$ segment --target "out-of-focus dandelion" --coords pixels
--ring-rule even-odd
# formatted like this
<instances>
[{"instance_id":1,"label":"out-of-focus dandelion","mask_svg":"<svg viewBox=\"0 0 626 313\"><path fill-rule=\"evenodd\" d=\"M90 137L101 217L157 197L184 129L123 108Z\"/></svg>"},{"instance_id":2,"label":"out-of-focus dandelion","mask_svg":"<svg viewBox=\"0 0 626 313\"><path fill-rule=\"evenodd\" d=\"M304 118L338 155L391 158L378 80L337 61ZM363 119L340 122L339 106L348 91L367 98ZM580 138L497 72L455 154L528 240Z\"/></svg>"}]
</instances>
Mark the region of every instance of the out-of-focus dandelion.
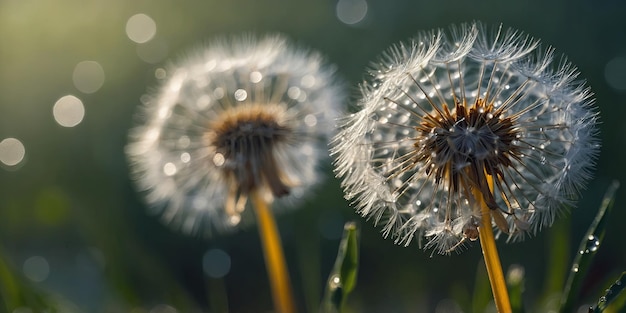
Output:
<instances>
[{"instance_id":1,"label":"out-of-focus dandelion","mask_svg":"<svg viewBox=\"0 0 626 313\"><path fill-rule=\"evenodd\" d=\"M241 223L248 198L255 189L266 202L279 198L281 202L288 202L303 197L308 189L320 180L319 163L327 155L326 142L332 130L342 95L333 77L334 68L325 66L320 55L292 48L282 36L270 36L257 40L250 35L239 38L218 40L191 55L188 60L170 68L165 81L152 96L148 96L138 115L140 125L132 130L126 151L139 189L145 192L147 201L157 213L161 213L164 221L189 233L210 233L228 231Z\"/></svg>"},{"instance_id":2,"label":"out-of-focus dandelion","mask_svg":"<svg viewBox=\"0 0 626 313\"><path fill-rule=\"evenodd\" d=\"M573 204L580 190L589 178L599 149L596 124L597 117L589 89L575 79L579 72L562 57L554 67L553 48L541 49L537 40L514 30L488 29L477 23L451 27L450 32L434 31L421 33L410 42L398 44L389 50L370 72L370 80L364 83L358 111L342 120L342 129L332 141L337 175L344 178L342 184L347 198L353 200L358 212L384 225L383 234L395 236L397 243L408 245L416 235L421 246L444 254L456 250L467 240L481 239L486 262L499 262L493 239L492 227L514 240L549 226L564 208Z\"/></svg>"},{"instance_id":3,"label":"out-of-focus dandelion","mask_svg":"<svg viewBox=\"0 0 626 313\"><path fill-rule=\"evenodd\" d=\"M217 41L185 62L170 69L166 81L152 97L148 97L141 112L139 126L131 132L130 141L126 150L137 185L145 192L147 202L169 223L189 233L196 232L212 233L233 229L246 219L248 198L253 203L266 255L266 261L272 284L279 284L277 293L290 293L279 238L269 205L277 198L282 202L302 197L319 179L318 162L327 155L326 142L332 131L339 104L344 100L334 75L334 69L325 65L319 54L292 48L285 39L279 36L270 36L257 40L251 36ZM274 293L278 312L291 312L294 304L286 302Z\"/></svg>"}]
</instances>

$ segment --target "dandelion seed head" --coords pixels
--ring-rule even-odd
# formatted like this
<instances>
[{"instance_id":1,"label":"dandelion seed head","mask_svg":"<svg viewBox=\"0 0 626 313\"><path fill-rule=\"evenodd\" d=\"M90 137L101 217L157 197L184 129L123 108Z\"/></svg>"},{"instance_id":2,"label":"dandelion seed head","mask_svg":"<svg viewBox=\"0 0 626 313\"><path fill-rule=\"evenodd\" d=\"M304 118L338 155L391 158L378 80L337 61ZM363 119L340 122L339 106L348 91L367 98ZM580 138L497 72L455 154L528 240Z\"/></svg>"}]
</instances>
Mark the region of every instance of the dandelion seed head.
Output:
<instances>
[{"instance_id":1,"label":"dandelion seed head","mask_svg":"<svg viewBox=\"0 0 626 313\"><path fill-rule=\"evenodd\" d=\"M359 213L383 225L383 234L395 237L397 243L407 245L416 237L422 247L446 254L477 238L480 218L480 206L473 195L480 193L493 216L493 226L510 240L518 240L551 225L566 206L573 205L580 191L590 177L599 148L596 125L597 115L589 89L579 80L577 69L563 58L555 64L553 48L542 49L537 40L518 31L485 27L478 23L450 27L448 32L440 30L421 33L407 43L401 43L388 50L369 72L370 79L363 83L357 111L341 119L341 131L333 138L331 152L335 159L336 175L341 178L346 197L353 201Z\"/></svg>"},{"instance_id":2,"label":"dandelion seed head","mask_svg":"<svg viewBox=\"0 0 626 313\"><path fill-rule=\"evenodd\" d=\"M320 180L319 165L327 154L326 143L333 130L333 125L343 99L343 94L335 76L333 67L326 65L319 54L292 47L282 36L268 36L259 39L249 36L217 40L189 55L188 59L170 67L161 86L150 97L143 97L144 103L138 114L138 125L131 132L126 150L135 184L142 190L151 209L167 223L186 232L211 234L231 230L249 221L248 196L252 191L259 192L266 201L276 201L279 209L301 197Z\"/></svg>"}]
</instances>

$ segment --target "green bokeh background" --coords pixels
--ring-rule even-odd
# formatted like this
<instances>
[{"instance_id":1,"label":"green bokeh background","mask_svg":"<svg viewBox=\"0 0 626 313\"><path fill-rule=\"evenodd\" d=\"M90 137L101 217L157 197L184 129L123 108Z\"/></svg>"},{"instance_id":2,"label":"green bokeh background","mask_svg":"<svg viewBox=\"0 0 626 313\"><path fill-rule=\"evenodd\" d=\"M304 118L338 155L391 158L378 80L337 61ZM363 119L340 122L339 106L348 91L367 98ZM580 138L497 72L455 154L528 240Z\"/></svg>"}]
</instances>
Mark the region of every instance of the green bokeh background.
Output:
<instances>
[{"instance_id":1,"label":"green bokeh background","mask_svg":"<svg viewBox=\"0 0 626 313\"><path fill-rule=\"evenodd\" d=\"M139 98L157 84L155 71L214 37L226 34L283 32L300 44L322 51L355 93L369 63L391 44L407 39L419 31L477 20L490 24L517 28L553 46L575 64L594 91L601 116L602 150L594 177L576 209L536 237L517 244L498 242L504 269L516 263L526 268L525 300L530 308L542 302L555 300L545 296L559 292L579 241L597 210L602 194L613 178L625 182L626 91L610 87L605 77L606 63L617 57L626 58L626 2L617 0L535 1L449 1L369 0L366 19L355 25L346 25L337 18L336 1L242 0L197 1L149 0L0 0L0 139L15 137L25 145L26 157L17 167L0 167L0 257L26 286L65 299L78 312L168 312L165 304L183 312L220 312L227 307L233 312L269 312L273 307L255 225L238 233L211 239L193 238L176 233L149 214L130 181L123 150ZM479 244L475 243L460 255L434 256L413 244L408 248L397 246L350 209L327 163L327 181L298 209L277 217L299 307L304 313L315 308L335 256L344 221L355 220L361 222L361 264L357 285L347 305L351 312L447 312L452 299L470 311L473 293L485 285L475 278L483 276ZM626 268L626 247L622 222L626 219L620 190L604 242L581 296L581 304L594 302L612 279ZM156 42L167 47L167 57L148 63L139 58L137 49L150 49L130 41L125 32L126 21L137 12L149 15L157 24ZM93 60L102 65L106 78L103 87L93 94L83 94L73 85L72 74L77 62ZM61 127L53 118L52 107L60 97L73 94L85 103L85 119L74 128ZM203 273L202 256L213 248L225 250L231 257L231 271L222 279L212 279ZM33 256L43 256L49 264L49 274L43 282L32 282L23 276L24 261Z\"/></svg>"}]
</instances>

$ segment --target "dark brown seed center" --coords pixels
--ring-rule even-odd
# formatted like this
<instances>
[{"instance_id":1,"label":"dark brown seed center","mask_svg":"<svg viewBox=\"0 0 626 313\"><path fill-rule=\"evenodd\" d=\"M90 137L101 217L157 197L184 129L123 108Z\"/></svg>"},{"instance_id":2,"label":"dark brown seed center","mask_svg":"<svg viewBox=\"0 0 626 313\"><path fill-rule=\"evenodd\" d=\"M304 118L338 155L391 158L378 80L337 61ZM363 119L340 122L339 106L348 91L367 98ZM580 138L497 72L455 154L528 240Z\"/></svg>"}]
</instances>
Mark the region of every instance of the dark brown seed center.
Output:
<instances>
[{"instance_id":1,"label":"dark brown seed center","mask_svg":"<svg viewBox=\"0 0 626 313\"><path fill-rule=\"evenodd\" d=\"M437 185L445 181L451 191L470 198L473 190L477 189L482 193L484 200L492 210L498 209L493 192L489 187L487 181L487 175L493 176L496 180L504 178L503 169L512 165L512 159L519 158L521 153L519 147L514 143L518 136L519 132L513 117L503 117L503 112L479 98L470 108L465 102L457 103L451 112L446 106L426 116L420 125L415 128L420 133L414 145L417 150L415 162L426 166L426 173L434 178Z\"/></svg>"},{"instance_id":2,"label":"dark brown seed center","mask_svg":"<svg viewBox=\"0 0 626 313\"><path fill-rule=\"evenodd\" d=\"M279 197L289 194L290 188L294 186L283 173L276 159L276 147L286 142L291 129L286 125L285 110L277 105L262 105L245 105L225 110L209 127L210 131L206 133L207 144L212 147L215 155L221 155L219 164L216 164L223 172L231 187L229 198L236 199L242 197L246 198L252 191L270 191L273 197Z\"/></svg>"}]
</instances>

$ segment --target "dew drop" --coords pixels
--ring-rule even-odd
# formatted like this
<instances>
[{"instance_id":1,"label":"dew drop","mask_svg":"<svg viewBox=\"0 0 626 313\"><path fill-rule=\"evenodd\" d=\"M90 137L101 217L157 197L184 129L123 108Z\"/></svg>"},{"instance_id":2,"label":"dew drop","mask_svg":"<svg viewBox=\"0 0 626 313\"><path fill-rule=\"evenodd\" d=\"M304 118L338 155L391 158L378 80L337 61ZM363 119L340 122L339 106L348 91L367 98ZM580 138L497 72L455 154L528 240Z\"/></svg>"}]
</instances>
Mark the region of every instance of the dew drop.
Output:
<instances>
[{"instance_id":1,"label":"dew drop","mask_svg":"<svg viewBox=\"0 0 626 313\"><path fill-rule=\"evenodd\" d=\"M304 117L304 121L307 126L312 127L316 125L317 123L317 118L312 114L308 114Z\"/></svg>"},{"instance_id":2,"label":"dew drop","mask_svg":"<svg viewBox=\"0 0 626 313\"><path fill-rule=\"evenodd\" d=\"M306 88L310 88L314 86L316 82L316 80L314 76L310 75L305 75L301 80L301 82L302 86Z\"/></svg>"},{"instance_id":3,"label":"dew drop","mask_svg":"<svg viewBox=\"0 0 626 313\"><path fill-rule=\"evenodd\" d=\"M574 272L578 272L579 271L579 267L577 264L573 266L572 271Z\"/></svg>"},{"instance_id":4,"label":"dew drop","mask_svg":"<svg viewBox=\"0 0 626 313\"><path fill-rule=\"evenodd\" d=\"M592 235L591 234L588 238L585 249L585 253L588 253L597 251L600 245L600 241L599 240L596 236Z\"/></svg>"},{"instance_id":5,"label":"dew drop","mask_svg":"<svg viewBox=\"0 0 626 313\"><path fill-rule=\"evenodd\" d=\"M256 71L252 71L254 72L250 73L250 81L253 83L258 83L262 80L263 76L260 72Z\"/></svg>"},{"instance_id":6,"label":"dew drop","mask_svg":"<svg viewBox=\"0 0 626 313\"><path fill-rule=\"evenodd\" d=\"M302 91L300 94L300 95L296 100L299 102L305 102L307 98L307 96L306 92Z\"/></svg>"},{"instance_id":7,"label":"dew drop","mask_svg":"<svg viewBox=\"0 0 626 313\"><path fill-rule=\"evenodd\" d=\"M242 89L238 89L234 92L234 96L236 100L241 102L242 101L246 100L247 96L247 94L246 90Z\"/></svg>"},{"instance_id":8,"label":"dew drop","mask_svg":"<svg viewBox=\"0 0 626 313\"><path fill-rule=\"evenodd\" d=\"M213 96L217 99L222 99L224 95L224 91L223 88L219 87L217 87L213 92Z\"/></svg>"},{"instance_id":9,"label":"dew drop","mask_svg":"<svg viewBox=\"0 0 626 313\"><path fill-rule=\"evenodd\" d=\"M179 148L184 149L188 148L191 142L189 137L184 135L180 137L179 138L177 143L179 147Z\"/></svg>"},{"instance_id":10,"label":"dew drop","mask_svg":"<svg viewBox=\"0 0 626 313\"><path fill-rule=\"evenodd\" d=\"M330 285L329 287L334 290L334 289L341 288L342 286L341 278L337 275L335 275L330 279L329 283Z\"/></svg>"},{"instance_id":11,"label":"dew drop","mask_svg":"<svg viewBox=\"0 0 626 313\"><path fill-rule=\"evenodd\" d=\"M401 115L398 119L398 123L403 124L407 122L409 120L410 116L408 115Z\"/></svg>"},{"instance_id":12,"label":"dew drop","mask_svg":"<svg viewBox=\"0 0 626 313\"><path fill-rule=\"evenodd\" d=\"M199 96L196 102L196 105L197 109L202 110L208 107L211 103L211 97L205 94L200 96Z\"/></svg>"},{"instance_id":13,"label":"dew drop","mask_svg":"<svg viewBox=\"0 0 626 313\"><path fill-rule=\"evenodd\" d=\"M217 63L217 61L213 59L208 61L204 64L204 69L207 71L211 71L216 67Z\"/></svg>"},{"instance_id":14,"label":"dew drop","mask_svg":"<svg viewBox=\"0 0 626 313\"><path fill-rule=\"evenodd\" d=\"M239 224L241 220L241 216L238 214L234 214L230 216L229 215L228 222L231 226L235 226Z\"/></svg>"},{"instance_id":15,"label":"dew drop","mask_svg":"<svg viewBox=\"0 0 626 313\"><path fill-rule=\"evenodd\" d=\"M163 171L166 176L171 176L177 173L177 169L176 165L170 162L167 162L163 167Z\"/></svg>"},{"instance_id":16,"label":"dew drop","mask_svg":"<svg viewBox=\"0 0 626 313\"><path fill-rule=\"evenodd\" d=\"M181 154L180 158L183 163L188 163L191 159L191 157L189 153L187 152L185 152Z\"/></svg>"},{"instance_id":17,"label":"dew drop","mask_svg":"<svg viewBox=\"0 0 626 313\"><path fill-rule=\"evenodd\" d=\"M293 86L289 88L287 92L287 96L292 99L296 99L300 96L301 92L301 89L295 86Z\"/></svg>"},{"instance_id":18,"label":"dew drop","mask_svg":"<svg viewBox=\"0 0 626 313\"><path fill-rule=\"evenodd\" d=\"M161 68L157 68L155 71L155 78L160 79L165 79L167 75L167 73L165 69Z\"/></svg>"},{"instance_id":19,"label":"dew drop","mask_svg":"<svg viewBox=\"0 0 626 313\"><path fill-rule=\"evenodd\" d=\"M393 186L397 188L401 187L403 183L404 182L400 179L397 179L393 180Z\"/></svg>"},{"instance_id":20,"label":"dew drop","mask_svg":"<svg viewBox=\"0 0 626 313\"><path fill-rule=\"evenodd\" d=\"M213 158L213 162L215 166L219 167L223 165L225 163L225 159L224 155L220 153L216 153Z\"/></svg>"}]
</instances>

